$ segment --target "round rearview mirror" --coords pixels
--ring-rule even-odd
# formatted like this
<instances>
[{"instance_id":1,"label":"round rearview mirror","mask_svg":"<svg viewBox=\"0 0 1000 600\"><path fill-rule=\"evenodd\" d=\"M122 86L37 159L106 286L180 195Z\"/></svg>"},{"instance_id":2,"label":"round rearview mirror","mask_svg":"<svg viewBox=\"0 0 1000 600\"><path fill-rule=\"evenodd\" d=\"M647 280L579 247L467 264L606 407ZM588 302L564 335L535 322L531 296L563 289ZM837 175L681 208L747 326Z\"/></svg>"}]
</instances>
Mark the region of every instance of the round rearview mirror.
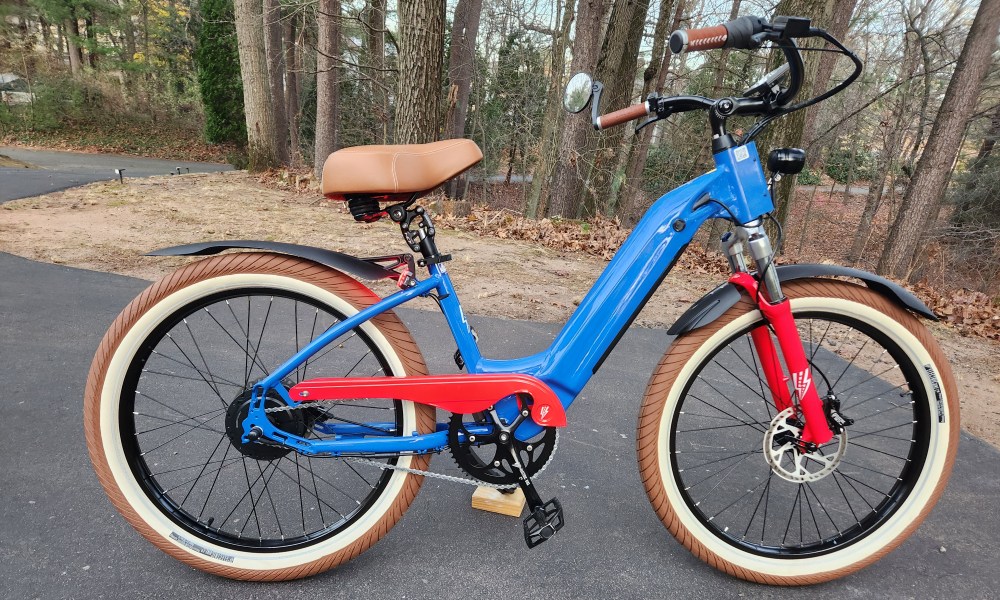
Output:
<instances>
[{"instance_id":1,"label":"round rearview mirror","mask_svg":"<svg viewBox=\"0 0 1000 600\"><path fill-rule=\"evenodd\" d=\"M564 96L564 109L571 113L578 113L585 109L591 100L593 83L589 74L585 73L578 73L571 78L567 85Z\"/></svg>"}]
</instances>

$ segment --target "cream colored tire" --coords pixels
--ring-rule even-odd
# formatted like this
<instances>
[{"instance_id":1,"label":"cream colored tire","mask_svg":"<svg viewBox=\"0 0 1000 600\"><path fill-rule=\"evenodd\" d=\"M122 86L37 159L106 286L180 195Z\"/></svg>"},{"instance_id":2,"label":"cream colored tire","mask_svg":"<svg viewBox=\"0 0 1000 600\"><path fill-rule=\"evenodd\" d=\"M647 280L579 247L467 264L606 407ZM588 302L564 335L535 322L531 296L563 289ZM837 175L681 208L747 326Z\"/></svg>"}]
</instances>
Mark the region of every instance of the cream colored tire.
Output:
<instances>
[{"instance_id":1,"label":"cream colored tire","mask_svg":"<svg viewBox=\"0 0 1000 600\"><path fill-rule=\"evenodd\" d=\"M812 348L813 379L821 397L831 391L843 402L842 413L859 421L848 427L845 457L831 475L805 486L776 477L763 457L761 440L777 410L768 407L770 393L750 375L758 368L747 331L762 321L759 313L746 296L715 322L680 336L664 356L649 383L638 422L637 451L641 475L652 507L667 528L682 545L711 566L742 579L774 585L814 584L847 575L876 561L904 541L928 514L946 485L958 445L959 417L956 385L942 351L919 320L893 301L865 287L837 280L815 279L787 282L782 288L790 300L809 353ZM759 507L772 505L770 528ZM894 349L880 353L866 336ZM864 369L870 357L874 378L866 380ZM911 453L899 458L894 454L908 447ZM728 458L729 448L746 454ZM826 338L817 324L828 323ZM892 388L897 376L905 383Z\"/></svg>"},{"instance_id":2,"label":"cream colored tire","mask_svg":"<svg viewBox=\"0 0 1000 600\"><path fill-rule=\"evenodd\" d=\"M242 580L284 580L304 577L327 570L355 557L381 538L402 516L420 488L422 477L398 471L376 471L380 493L332 535L318 535L294 548L263 551L230 546L182 527L151 499L148 490L138 482L126 450L120 425L123 383L133 361L148 336L177 311L207 298L234 290L270 289L313 300L347 317L379 300L377 296L353 278L323 265L281 254L239 253L218 256L188 265L150 286L119 314L100 344L92 364L85 393L84 424L90 457L97 475L113 505L140 534L169 555L206 572ZM385 362L387 376L422 375L427 373L421 353L405 327L391 311L359 326L367 342ZM395 410L406 431L433 432L435 427L434 408L402 401ZM399 466L427 469L429 456L397 458ZM273 498L255 498L256 491L249 495L262 505ZM317 507L322 496L316 493ZM306 526L303 508L303 532Z\"/></svg>"}]
</instances>

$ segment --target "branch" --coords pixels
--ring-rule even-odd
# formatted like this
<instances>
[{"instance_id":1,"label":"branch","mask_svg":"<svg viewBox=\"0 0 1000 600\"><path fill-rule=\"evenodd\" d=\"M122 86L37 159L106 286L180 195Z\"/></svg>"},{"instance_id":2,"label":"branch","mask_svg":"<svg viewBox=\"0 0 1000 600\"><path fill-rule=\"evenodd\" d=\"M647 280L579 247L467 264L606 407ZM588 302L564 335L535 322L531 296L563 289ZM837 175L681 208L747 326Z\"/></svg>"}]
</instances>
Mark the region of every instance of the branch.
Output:
<instances>
[{"instance_id":1,"label":"branch","mask_svg":"<svg viewBox=\"0 0 1000 600\"><path fill-rule=\"evenodd\" d=\"M845 116L839 119L839 121L815 137L810 144L807 149L811 149L817 142L839 126L843 122L852 118L866 109L878 100L884 97L899 87L917 78L939 72L958 61L951 60L926 73L919 73L911 76L896 83L875 96L858 108Z\"/></svg>"}]
</instances>

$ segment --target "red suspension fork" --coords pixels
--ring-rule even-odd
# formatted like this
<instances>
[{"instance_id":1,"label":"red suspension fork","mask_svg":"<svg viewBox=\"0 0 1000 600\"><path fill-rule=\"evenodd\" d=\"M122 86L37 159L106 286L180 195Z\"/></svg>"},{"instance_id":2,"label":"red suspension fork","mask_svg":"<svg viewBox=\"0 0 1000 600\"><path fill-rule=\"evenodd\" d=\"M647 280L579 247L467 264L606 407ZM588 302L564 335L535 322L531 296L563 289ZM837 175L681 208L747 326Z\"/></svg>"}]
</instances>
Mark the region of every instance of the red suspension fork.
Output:
<instances>
[{"instance_id":1,"label":"red suspension fork","mask_svg":"<svg viewBox=\"0 0 1000 600\"><path fill-rule=\"evenodd\" d=\"M773 329L794 387L800 411L805 422L802 440L809 443L822 444L830 440L833 435L827 423L825 412L812 378L811 368L792 314L789 300L772 303L758 289L758 283L749 273L737 272L730 277L730 282L744 289L751 298L755 298L759 309ZM789 389L769 332L766 328L760 327L750 333L761 362L764 373L776 405L779 411L792 406Z\"/></svg>"},{"instance_id":2,"label":"red suspension fork","mask_svg":"<svg viewBox=\"0 0 1000 600\"><path fill-rule=\"evenodd\" d=\"M767 328L763 327L758 327L751 332L751 337L758 356L773 400L778 412L782 411L792 406L791 396L787 386L788 380L783 371L777 352Z\"/></svg>"}]
</instances>

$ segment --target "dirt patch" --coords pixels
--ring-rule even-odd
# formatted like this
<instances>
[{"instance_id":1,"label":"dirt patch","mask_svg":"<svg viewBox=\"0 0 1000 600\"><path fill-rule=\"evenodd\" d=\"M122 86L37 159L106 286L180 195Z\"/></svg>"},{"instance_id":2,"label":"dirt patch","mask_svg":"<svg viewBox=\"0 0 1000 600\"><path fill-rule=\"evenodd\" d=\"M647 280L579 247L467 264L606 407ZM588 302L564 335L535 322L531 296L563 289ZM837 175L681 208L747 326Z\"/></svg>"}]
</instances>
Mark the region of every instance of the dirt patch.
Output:
<instances>
[{"instance_id":1,"label":"dirt patch","mask_svg":"<svg viewBox=\"0 0 1000 600\"><path fill-rule=\"evenodd\" d=\"M13 159L6 155L0 154L0 167L33 169L37 167L28 163Z\"/></svg>"},{"instance_id":2,"label":"dirt patch","mask_svg":"<svg viewBox=\"0 0 1000 600\"><path fill-rule=\"evenodd\" d=\"M26 258L150 279L163 276L188 259L152 258L140 254L159 247L216 239L265 239L326 247L362 256L397 254L405 249L396 226L388 222L356 224L342 203L264 186L243 171L217 174L196 174L102 183L0 205L0 249ZM565 321L607 263L592 252L562 250L545 245L544 240L525 241L505 239L447 227L444 219L439 227L438 246L455 257L448 267L468 313L498 317L553 322ZM1000 411L991 401L1000 381L1000 346L993 341L963 336L945 325L932 325L953 364L960 388L964 427L1000 448ZM681 262L645 307L635 323L644 326L668 326L692 303L722 279L718 274L706 273L705 258L721 261L703 254ZM392 283L382 282L372 287L382 294L393 291ZM431 300L417 300L416 308L436 309Z\"/></svg>"}]
</instances>

